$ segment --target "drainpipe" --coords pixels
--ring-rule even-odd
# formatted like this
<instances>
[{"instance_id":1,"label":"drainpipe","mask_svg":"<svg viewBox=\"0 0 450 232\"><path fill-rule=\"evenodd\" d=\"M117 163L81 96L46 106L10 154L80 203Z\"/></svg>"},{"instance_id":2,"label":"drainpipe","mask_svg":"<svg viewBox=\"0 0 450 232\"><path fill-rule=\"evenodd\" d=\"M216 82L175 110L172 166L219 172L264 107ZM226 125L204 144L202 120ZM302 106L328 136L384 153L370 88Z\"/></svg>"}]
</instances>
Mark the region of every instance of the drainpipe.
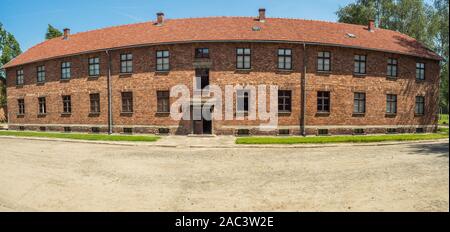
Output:
<instances>
[{"instance_id":1,"label":"drainpipe","mask_svg":"<svg viewBox=\"0 0 450 232\"><path fill-rule=\"evenodd\" d=\"M106 50L106 53L108 57L108 69L107 78L108 104L108 134L112 134L113 132L113 126L112 107L112 90L111 71L111 55L109 50Z\"/></svg>"},{"instance_id":2,"label":"drainpipe","mask_svg":"<svg viewBox=\"0 0 450 232\"><path fill-rule=\"evenodd\" d=\"M301 79L301 94L302 92L301 101L301 108L300 127L301 135L306 137L306 124L305 120L306 108L306 81L307 65L307 61L308 63L307 56L306 45L307 44L303 43L303 71Z\"/></svg>"}]
</instances>

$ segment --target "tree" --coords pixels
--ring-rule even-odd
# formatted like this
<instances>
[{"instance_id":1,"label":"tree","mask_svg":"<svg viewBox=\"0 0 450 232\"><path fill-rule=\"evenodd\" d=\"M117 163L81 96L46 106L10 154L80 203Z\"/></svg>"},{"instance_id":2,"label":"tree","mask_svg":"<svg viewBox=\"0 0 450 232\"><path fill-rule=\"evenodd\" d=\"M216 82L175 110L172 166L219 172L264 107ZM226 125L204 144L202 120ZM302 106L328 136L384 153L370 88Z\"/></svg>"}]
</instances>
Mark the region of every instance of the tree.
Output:
<instances>
[{"instance_id":1,"label":"tree","mask_svg":"<svg viewBox=\"0 0 450 232\"><path fill-rule=\"evenodd\" d=\"M17 56L21 53L21 50L19 44L13 35L4 29L2 24L0 22L0 67L1 67ZM2 84L2 88L0 91L0 107L5 106L6 104L6 86ZM6 76L4 70L0 70L0 78L4 79Z\"/></svg>"},{"instance_id":2,"label":"tree","mask_svg":"<svg viewBox=\"0 0 450 232\"><path fill-rule=\"evenodd\" d=\"M49 24L48 23L48 27L45 38L48 40L50 39L59 37L63 35L63 33L61 31Z\"/></svg>"},{"instance_id":3,"label":"tree","mask_svg":"<svg viewBox=\"0 0 450 232\"><path fill-rule=\"evenodd\" d=\"M434 0L434 5L428 5L422 0L357 0L357 1L339 9L336 13L338 17L338 22L366 25L369 19L375 19L380 28L394 30L408 35L416 39L435 51L445 59L441 64L440 102L440 106L448 109L448 62L449 56L448 52L449 14L449 0Z\"/></svg>"}]
</instances>

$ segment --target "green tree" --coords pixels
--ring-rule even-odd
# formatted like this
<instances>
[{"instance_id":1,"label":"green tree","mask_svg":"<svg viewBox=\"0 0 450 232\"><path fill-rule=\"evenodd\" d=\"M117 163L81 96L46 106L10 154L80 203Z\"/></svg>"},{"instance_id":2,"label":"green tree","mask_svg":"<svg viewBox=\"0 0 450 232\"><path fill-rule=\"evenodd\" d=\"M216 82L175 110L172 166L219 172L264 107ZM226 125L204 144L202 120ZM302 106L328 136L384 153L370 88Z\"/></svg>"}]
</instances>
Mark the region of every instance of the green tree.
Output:
<instances>
[{"instance_id":1,"label":"green tree","mask_svg":"<svg viewBox=\"0 0 450 232\"><path fill-rule=\"evenodd\" d=\"M4 29L2 24L0 22L0 68L1 67L17 56L21 53L21 50L19 44L13 35ZM2 88L0 91L0 106L2 106L6 105L6 86L2 84ZM6 76L4 70L0 69L0 78L4 79Z\"/></svg>"},{"instance_id":2,"label":"green tree","mask_svg":"<svg viewBox=\"0 0 450 232\"><path fill-rule=\"evenodd\" d=\"M448 109L448 63L449 55L448 57L449 9L448 0L434 0L434 5L428 5L422 0L357 0L356 2L340 8L336 13L338 17L338 22L366 25L369 19L375 19L380 28L395 30L413 37L438 53L445 59L442 63L441 69L440 98L440 106Z\"/></svg>"},{"instance_id":3,"label":"green tree","mask_svg":"<svg viewBox=\"0 0 450 232\"><path fill-rule=\"evenodd\" d=\"M59 37L63 35L63 33L61 31L49 24L48 23L48 27L45 37L47 40L50 39Z\"/></svg>"}]
</instances>

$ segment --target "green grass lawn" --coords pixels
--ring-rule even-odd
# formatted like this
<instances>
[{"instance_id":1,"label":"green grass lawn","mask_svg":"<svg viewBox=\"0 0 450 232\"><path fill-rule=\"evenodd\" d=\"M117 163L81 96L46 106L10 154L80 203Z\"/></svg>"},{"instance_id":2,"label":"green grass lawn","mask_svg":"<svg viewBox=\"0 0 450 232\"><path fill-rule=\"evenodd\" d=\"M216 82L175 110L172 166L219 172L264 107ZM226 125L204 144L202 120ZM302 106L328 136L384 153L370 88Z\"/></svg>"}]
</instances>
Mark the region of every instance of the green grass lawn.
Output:
<instances>
[{"instance_id":1,"label":"green grass lawn","mask_svg":"<svg viewBox=\"0 0 450 232\"><path fill-rule=\"evenodd\" d=\"M103 141L123 141L150 142L157 141L160 137L150 135L146 136L142 135L143 136L127 135L118 135L96 134L88 134L66 133L43 132L21 131L0 131L0 136L7 136L30 137L35 137L52 138L71 139L80 140Z\"/></svg>"},{"instance_id":2,"label":"green grass lawn","mask_svg":"<svg viewBox=\"0 0 450 232\"><path fill-rule=\"evenodd\" d=\"M449 125L449 115L447 114L440 114L439 117L439 125Z\"/></svg>"},{"instance_id":3,"label":"green grass lawn","mask_svg":"<svg viewBox=\"0 0 450 232\"><path fill-rule=\"evenodd\" d=\"M432 134L400 134L388 135L346 136L328 136L306 137L249 137L239 138L236 140L236 144L310 144L314 143L318 144L327 143L368 143L372 142L395 141L425 140L441 139L441 138L449 138L448 129L441 132Z\"/></svg>"}]
</instances>

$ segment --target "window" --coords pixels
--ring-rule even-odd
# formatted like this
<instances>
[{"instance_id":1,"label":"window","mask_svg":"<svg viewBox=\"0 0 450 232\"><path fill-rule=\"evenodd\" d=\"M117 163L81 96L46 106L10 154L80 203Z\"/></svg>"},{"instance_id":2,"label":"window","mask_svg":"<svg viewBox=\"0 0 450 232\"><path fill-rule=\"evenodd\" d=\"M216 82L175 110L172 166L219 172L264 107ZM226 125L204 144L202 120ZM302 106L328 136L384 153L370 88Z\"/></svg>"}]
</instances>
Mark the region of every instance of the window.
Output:
<instances>
[{"instance_id":1,"label":"window","mask_svg":"<svg viewBox=\"0 0 450 232\"><path fill-rule=\"evenodd\" d=\"M71 128L72 127L64 127L64 132L68 133L72 131Z\"/></svg>"},{"instance_id":2,"label":"window","mask_svg":"<svg viewBox=\"0 0 450 232\"><path fill-rule=\"evenodd\" d=\"M236 132L237 135L240 136L246 136L250 135L250 133L249 129L238 129Z\"/></svg>"},{"instance_id":3,"label":"window","mask_svg":"<svg viewBox=\"0 0 450 232\"><path fill-rule=\"evenodd\" d=\"M132 92L122 92L122 113L129 113L133 112L133 96Z\"/></svg>"},{"instance_id":4,"label":"window","mask_svg":"<svg viewBox=\"0 0 450 232\"><path fill-rule=\"evenodd\" d=\"M317 95L317 110L318 112L329 113L330 111L330 92L326 91L319 91Z\"/></svg>"},{"instance_id":5,"label":"window","mask_svg":"<svg viewBox=\"0 0 450 232\"><path fill-rule=\"evenodd\" d=\"M39 127L39 130L42 131L46 131L47 130L46 127L42 126L44 127Z\"/></svg>"},{"instance_id":6,"label":"window","mask_svg":"<svg viewBox=\"0 0 450 232\"><path fill-rule=\"evenodd\" d=\"M100 133L100 128L98 127L92 127L91 130L92 133Z\"/></svg>"},{"instance_id":7,"label":"window","mask_svg":"<svg viewBox=\"0 0 450 232\"><path fill-rule=\"evenodd\" d=\"M45 70L45 66L38 66L37 69L37 82L40 83L46 82L45 81L46 75Z\"/></svg>"},{"instance_id":8,"label":"window","mask_svg":"<svg viewBox=\"0 0 450 232\"><path fill-rule=\"evenodd\" d=\"M317 70L320 71L324 72L331 71L331 56L330 52L319 52L318 55Z\"/></svg>"},{"instance_id":9,"label":"window","mask_svg":"<svg viewBox=\"0 0 450 232\"><path fill-rule=\"evenodd\" d=\"M69 95L65 95L67 96L62 96L63 106L63 113L68 114L72 113L71 112L71 96Z\"/></svg>"},{"instance_id":10,"label":"window","mask_svg":"<svg viewBox=\"0 0 450 232\"><path fill-rule=\"evenodd\" d=\"M291 112L291 91L289 90L279 90L278 93L278 111L281 112Z\"/></svg>"},{"instance_id":11,"label":"window","mask_svg":"<svg viewBox=\"0 0 450 232\"><path fill-rule=\"evenodd\" d=\"M196 48L195 53L195 58L209 58L209 49L207 48Z\"/></svg>"},{"instance_id":12,"label":"window","mask_svg":"<svg viewBox=\"0 0 450 232\"><path fill-rule=\"evenodd\" d=\"M355 55L354 58L354 73L357 74L366 74L366 56L364 55Z\"/></svg>"},{"instance_id":13,"label":"window","mask_svg":"<svg viewBox=\"0 0 450 232\"><path fill-rule=\"evenodd\" d=\"M88 59L89 69L89 76L99 76L100 74L100 61L98 57L93 57Z\"/></svg>"},{"instance_id":14,"label":"window","mask_svg":"<svg viewBox=\"0 0 450 232\"><path fill-rule=\"evenodd\" d=\"M45 114L47 113L46 104L46 98L44 97L40 97L39 99L38 97L39 109L39 114Z\"/></svg>"},{"instance_id":15,"label":"window","mask_svg":"<svg viewBox=\"0 0 450 232\"><path fill-rule=\"evenodd\" d=\"M318 129L318 135L329 135L329 133L328 129Z\"/></svg>"},{"instance_id":16,"label":"window","mask_svg":"<svg viewBox=\"0 0 450 232\"><path fill-rule=\"evenodd\" d=\"M392 78L396 78L397 76L397 71L398 63L397 59L391 58L388 59L387 72L387 76Z\"/></svg>"},{"instance_id":17,"label":"window","mask_svg":"<svg viewBox=\"0 0 450 232\"><path fill-rule=\"evenodd\" d=\"M169 59L170 55L169 51L165 50L163 51L157 51L157 59L156 70L159 71L169 71L170 67L170 63Z\"/></svg>"},{"instance_id":18,"label":"window","mask_svg":"<svg viewBox=\"0 0 450 232\"><path fill-rule=\"evenodd\" d=\"M248 112L249 108L249 90L237 90L237 112Z\"/></svg>"},{"instance_id":19,"label":"window","mask_svg":"<svg viewBox=\"0 0 450 232\"><path fill-rule=\"evenodd\" d=\"M166 135L170 133L170 129L168 128L158 128L158 134Z\"/></svg>"},{"instance_id":20,"label":"window","mask_svg":"<svg viewBox=\"0 0 450 232\"><path fill-rule=\"evenodd\" d=\"M424 128L416 128L416 133L424 133L425 132Z\"/></svg>"},{"instance_id":21,"label":"window","mask_svg":"<svg viewBox=\"0 0 450 232\"><path fill-rule=\"evenodd\" d=\"M25 103L24 99L18 99L18 114L20 115L24 115L25 113Z\"/></svg>"},{"instance_id":22,"label":"window","mask_svg":"<svg viewBox=\"0 0 450 232\"><path fill-rule=\"evenodd\" d=\"M123 73L132 73L133 71L133 55L130 53L126 54L121 54L120 59L121 65L120 72Z\"/></svg>"},{"instance_id":23,"label":"window","mask_svg":"<svg viewBox=\"0 0 450 232\"><path fill-rule=\"evenodd\" d=\"M386 108L386 112L389 114L396 114L397 112L397 95L389 94L387 96Z\"/></svg>"},{"instance_id":24,"label":"window","mask_svg":"<svg viewBox=\"0 0 450 232\"><path fill-rule=\"evenodd\" d=\"M360 128L355 129L353 130L353 134L358 135L359 134L360 135L365 134L365 133L364 129Z\"/></svg>"},{"instance_id":25,"label":"window","mask_svg":"<svg viewBox=\"0 0 450 232\"><path fill-rule=\"evenodd\" d=\"M249 48L237 48L236 51L236 68L239 69L250 69L251 67L251 49Z\"/></svg>"},{"instance_id":26,"label":"window","mask_svg":"<svg viewBox=\"0 0 450 232\"><path fill-rule=\"evenodd\" d=\"M416 63L416 79L419 80L425 80L425 64L423 63Z\"/></svg>"},{"instance_id":27,"label":"window","mask_svg":"<svg viewBox=\"0 0 450 232\"><path fill-rule=\"evenodd\" d=\"M361 114L365 113L366 98L365 93L354 93L354 113Z\"/></svg>"},{"instance_id":28,"label":"window","mask_svg":"<svg viewBox=\"0 0 450 232\"><path fill-rule=\"evenodd\" d=\"M290 130L288 129L279 129L279 130L278 134L281 135L290 135Z\"/></svg>"},{"instance_id":29,"label":"window","mask_svg":"<svg viewBox=\"0 0 450 232\"><path fill-rule=\"evenodd\" d=\"M123 128L123 133L126 134L132 134L133 132L133 128Z\"/></svg>"},{"instance_id":30,"label":"window","mask_svg":"<svg viewBox=\"0 0 450 232\"><path fill-rule=\"evenodd\" d=\"M395 128L388 128L387 131L388 135L389 134L397 133L397 129Z\"/></svg>"},{"instance_id":31,"label":"window","mask_svg":"<svg viewBox=\"0 0 450 232\"><path fill-rule=\"evenodd\" d=\"M100 94L96 93L92 93L94 94L90 94L90 112L93 113L100 113Z\"/></svg>"},{"instance_id":32,"label":"window","mask_svg":"<svg viewBox=\"0 0 450 232\"><path fill-rule=\"evenodd\" d=\"M170 108L169 101L170 92L168 91L157 91L157 112L162 113L166 113L170 112Z\"/></svg>"},{"instance_id":33,"label":"window","mask_svg":"<svg viewBox=\"0 0 450 232\"><path fill-rule=\"evenodd\" d=\"M16 85L23 85L24 83L24 74L23 69L20 69L16 71Z\"/></svg>"},{"instance_id":34,"label":"window","mask_svg":"<svg viewBox=\"0 0 450 232\"><path fill-rule=\"evenodd\" d=\"M66 80L71 78L71 63L69 62L63 62L61 65L61 79Z\"/></svg>"},{"instance_id":35,"label":"window","mask_svg":"<svg viewBox=\"0 0 450 232\"><path fill-rule=\"evenodd\" d=\"M424 110L425 112L424 106L425 108L425 98L422 96L418 96L416 97L415 110L415 114L418 115L424 115Z\"/></svg>"},{"instance_id":36,"label":"window","mask_svg":"<svg viewBox=\"0 0 450 232\"><path fill-rule=\"evenodd\" d=\"M278 69L289 70L293 69L292 68L292 50L290 49L278 49Z\"/></svg>"}]
</instances>

